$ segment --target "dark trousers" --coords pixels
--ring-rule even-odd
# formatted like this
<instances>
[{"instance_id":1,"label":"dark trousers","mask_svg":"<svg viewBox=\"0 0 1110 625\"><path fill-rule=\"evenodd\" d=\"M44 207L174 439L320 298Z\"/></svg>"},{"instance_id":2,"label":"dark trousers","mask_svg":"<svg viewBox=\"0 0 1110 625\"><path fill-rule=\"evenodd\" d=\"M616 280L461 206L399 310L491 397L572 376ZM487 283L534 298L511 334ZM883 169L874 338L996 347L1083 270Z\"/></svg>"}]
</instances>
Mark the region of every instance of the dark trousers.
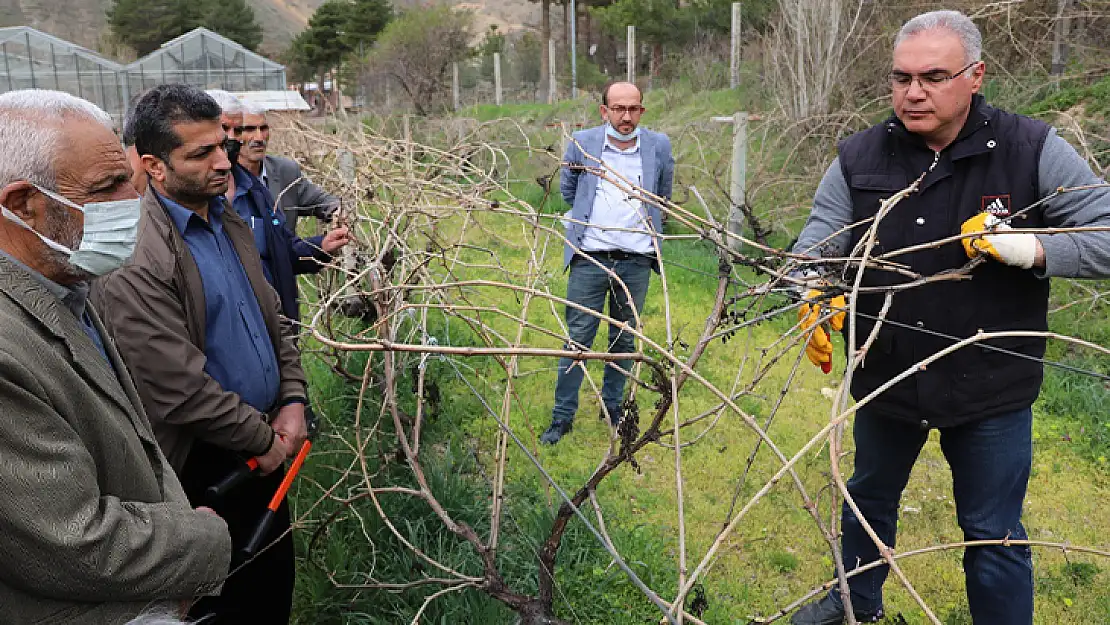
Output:
<instances>
[{"instance_id":1,"label":"dark trousers","mask_svg":"<svg viewBox=\"0 0 1110 625\"><path fill-rule=\"evenodd\" d=\"M1029 408L958 426L940 429L940 444L952 472L957 519L965 540L1028 539L1020 520L1032 461L1032 414ZM886 417L864 409L857 414L853 429L856 448L854 474L846 485L861 512L884 543L894 548L900 498L928 433L915 424ZM1031 551L1027 546L990 546L966 548L963 561L970 612L976 625L1031 625L1033 614L1033 577ZM849 570L880 558L878 551L846 504L842 511L844 565ZM882 606L882 587L889 569L884 565L849 579L853 609L857 614L874 612ZM839 591L834 588L830 595L840 604Z\"/></svg>"},{"instance_id":2,"label":"dark trousers","mask_svg":"<svg viewBox=\"0 0 1110 625\"><path fill-rule=\"evenodd\" d=\"M593 311L602 312L608 300L609 316L616 320L635 326L633 309L623 287L590 260L575 256L570 265L567 292L567 299ZM552 419L553 423L568 423L572 421L578 408L580 387L584 376L583 369L570 358L560 358ZM636 311L641 315L650 280L652 261L648 256L634 255L625 261L599 257L597 261L615 273L627 287ZM569 337L573 343L588 349L592 346L600 321L595 315L567 306L566 319ZM612 419L618 414L623 398L625 383L625 374L607 365L603 375L602 400ZM608 346L609 353L630 353L635 351L634 335L610 324ZM614 363L627 371L631 366L632 360L621 360Z\"/></svg>"},{"instance_id":3,"label":"dark trousers","mask_svg":"<svg viewBox=\"0 0 1110 625\"><path fill-rule=\"evenodd\" d=\"M212 613L217 617L211 623L222 625L284 625L289 622L295 578L295 557L292 535L288 534L226 580L219 597L205 597L194 605L189 615L192 620ZM247 542L283 478L284 470L280 469L267 476L255 478L238 486L219 501L206 501L205 490L228 474L234 468L245 461L237 454L197 440L192 448L180 477L189 500L195 506L205 505L212 508L227 522L236 555ZM290 528L290 517L287 503L283 502L263 544L269 545ZM232 571L242 562L237 556L233 560Z\"/></svg>"}]
</instances>

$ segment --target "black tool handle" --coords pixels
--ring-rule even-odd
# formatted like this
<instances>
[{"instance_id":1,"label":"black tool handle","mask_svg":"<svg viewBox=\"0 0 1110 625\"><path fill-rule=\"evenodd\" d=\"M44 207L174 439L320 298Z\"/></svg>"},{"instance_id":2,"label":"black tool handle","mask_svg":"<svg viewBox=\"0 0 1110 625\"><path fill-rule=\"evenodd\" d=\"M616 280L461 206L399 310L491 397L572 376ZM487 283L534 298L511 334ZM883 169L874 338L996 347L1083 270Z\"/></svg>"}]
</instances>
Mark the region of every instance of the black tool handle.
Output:
<instances>
[{"instance_id":1,"label":"black tool handle","mask_svg":"<svg viewBox=\"0 0 1110 625\"><path fill-rule=\"evenodd\" d=\"M209 501L215 501L221 498L228 492L257 474L259 465L255 458L252 458L237 467L219 482L209 487L206 491L206 496Z\"/></svg>"},{"instance_id":2,"label":"black tool handle","mask_svg":"<svg viewBox=\"0 0 1110 625\"><path fill-rule=\"evenodd\" d=\"M265 539L269 532L270 527L277 513L270 509L266 509L259 521L254 531L249 540L241 551L245 560L248 560L256 555L264 545Z\"/></svg>"}]
</instances>

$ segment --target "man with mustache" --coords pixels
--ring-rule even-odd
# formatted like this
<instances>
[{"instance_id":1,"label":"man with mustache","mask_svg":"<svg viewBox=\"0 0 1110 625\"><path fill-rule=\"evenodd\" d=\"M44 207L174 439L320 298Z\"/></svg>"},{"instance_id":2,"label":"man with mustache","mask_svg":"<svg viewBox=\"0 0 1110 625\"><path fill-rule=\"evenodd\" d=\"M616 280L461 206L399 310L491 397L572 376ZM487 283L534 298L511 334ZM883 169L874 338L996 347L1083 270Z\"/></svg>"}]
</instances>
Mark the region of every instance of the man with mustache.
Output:
<instances>
[{"instance_id":1,"label":"man with mustache","mask_svg":"<svg viewBox=\"0 0 1110 625\"><path fill-rule=\"evenodd\" d=\"M298 218L302 215L311 215L324 222L330 222L340 203L339 199L328 193L304 176L297 162L289 158L266 154L271 132L265 109L248 103L245 108L243 125L245 146L238 162L253 174L261 178L276 199L278 206L285 214L290 227L295 231Z\"/></svg>"},{"instance_id":2,"label":"man with mustache","mask_svg":"<svg viewBox=\"0 0 1110 625\"><path fill-rule=\"evenodd\" d=\"M842 559L848 571L882 557L863 525L864 519L887 547L894 548L900 499L918 455L934 427L951 470L957 520L966 541L1028 538L1020 519L1032 461L1032 409L1043 380L1044 337L1019 336L985 342L1006 352L970 345L922 367L919 362L980 331L1046 331L1050 276L1104 278L1110 275L1110 234L1106 230L1049 234L1024 231L1037 228L1110 227L1110 188L1097 188L1048 198L1056 189L1102 183L1080 155L1046 123L993 108L979 94L985 75L980 31L968 17L955 11L933 11L908 20L896 37L889 80L895 114L880 124L844 140L817 191L811 215L794 248L794 253L836 258L847 257L868 231L883 202L925 174L919 188L880 219L873 256L964 234L963 240L890 258L924 277L962 268L978 258L968 280L936 281L895 292L887 311L883 291L912 280L896 272L865 268L862 284L873 291L858 296L857 349L870 337L883 310L887 313L862 366L854 371L850 393L858 401L868 398L853 419L854 472L846 487L863 516L859 518L846 503L842 512ZM1029 546L1000 544L966 548L963 565L970 613L976 625L1030 625L1033 620L1033 568ZM824 293L819 283L809 293L800 318L811 333L806 353L814 364L830 368L834 349L819 317L830 316L834 330L843 323L844 294ZM858 622L878 622L883 616L882 587L889 571L885 564L849 578L851 608ZM835 625L844 622L846 607L838 588L794 614L793 625ZM878 389L906 370L915 373L872 398Z\"/></svg>"},{"instance_id":3,"label":"man with mustache","mask_svg":"<svg viewBox=\"0 0 1110 625\"><path fill-rule=\"evenodd\" d=\"M343 225L330 229L326 234L301 239L295 232L295 222L290 222L284 212L276 209L274 197L261 176L260 164L264 155L269 136L269 129L264 110L250 103L243 104L226 92L217 92L225 112L223 119L227 119L227 110L232 111L233 132L239 141L239 152L232 156L232 174L233 186L229 190L228 197L236 211L251 227L267 279L279 294L284 315L293 320L299 320L299 296L296 276L317 273L332 260L333 255L349 243L349 230Z\"/></svg>"}]
</instances>

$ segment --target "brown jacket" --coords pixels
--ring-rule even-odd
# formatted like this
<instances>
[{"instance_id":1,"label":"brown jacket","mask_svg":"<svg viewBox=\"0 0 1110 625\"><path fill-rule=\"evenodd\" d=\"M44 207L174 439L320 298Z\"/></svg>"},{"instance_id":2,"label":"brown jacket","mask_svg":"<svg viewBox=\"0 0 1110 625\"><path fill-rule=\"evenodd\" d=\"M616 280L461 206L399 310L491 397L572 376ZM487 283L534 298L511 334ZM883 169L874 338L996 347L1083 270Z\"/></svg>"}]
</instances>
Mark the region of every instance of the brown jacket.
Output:
<instances>
[{"instance_id":1,"label":"brown jacket","mask_svg":"<svg viewBox=\"0 0 1110 625\"><path fill-rule=\"evenodd\" d=\"M238 394L227 391L204 371L206 311L203 282L194 258L153 189L143 197L135 253L125 266L93 284L93 299L105 316L105 323L129 367L161 447L173 467L180 472L195 439L199 438L220 447L256 456L268 450L274 436L269 416L240 401ZM266 281L251 230L230 207L223 212L224 227L252 285L280 366L279 404L291 398L306 398L305 378L300 365L293 323L281 316L278 296Z\"/></svg>"},{"instance_id":2,"label":"brown jacket","mask_svg":"<svg viewBox=\"0 0 1110 625\"><path fill-rule=\"evenodd\" d=\"M4 421L0 431L0 625L122 624L148 608L173 608L177 600L215 591L228 572L232 545L225 522L217 516L193 510L155 440L126 367L91 308L89 313L102 336L110 367L70 310L27 271L0 256L0 406Z\"/></svg>"}]
</instances>

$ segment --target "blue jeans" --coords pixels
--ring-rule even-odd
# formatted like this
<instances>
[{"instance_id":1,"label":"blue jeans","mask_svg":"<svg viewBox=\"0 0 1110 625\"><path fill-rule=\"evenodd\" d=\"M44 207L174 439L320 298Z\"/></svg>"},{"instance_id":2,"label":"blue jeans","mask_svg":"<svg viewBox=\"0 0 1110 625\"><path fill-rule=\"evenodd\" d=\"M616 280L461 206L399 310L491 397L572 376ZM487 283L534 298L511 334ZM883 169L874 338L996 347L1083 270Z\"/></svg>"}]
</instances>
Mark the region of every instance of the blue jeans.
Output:
<instances>
[{"instance_id":1,"label":"blue jeans","mask_svg":"<svg viewBox=\"0 0 1110 625\"><path fill-rule=\"evenodd\" d=\"M584 307L600 313L608 299L610 317L635 327L633 309L623 288L591 260L576 257L571 261L567 292L567 299ZM575 360L565 357L560 359L552 418L552 422L566 424L572 421L578 408L580 388L584 374L582 367L575 365ZM628 260L597 260L616 274L628 289L637 312L641 314L650 279L652 262L648 257L634 257ZM600 322L598 317L569 306L566 309L566 322L571 343L566 348L591 348ZM610 366L606 366L603 375L602 400L611 417L617 414L623 401L625 374ZM609 353L631 353L635 351L635 341L633 335L614 325L610 325L608 347ZM630 370L632 360L620 360L615 363L626 371Z\"/></svg>"},{"instance_id":2,"label":"blue jeans","mask_svg":"<svg viewBox=\"0 0 1110 625\"><path fill-rule=\"evenodd\" d=\"M952 471L957 518L965 540L1028 538L1020 520L1032 459L1032 411L1028 408L958 426L940 429L940 445ZM894 548L900 498L928 433L915 424L886 417L864 409L858 413L853 427L856 448L854 474L846 486L878 537ZM1028 546L989 546L966 548L963 561L970 612L976 625L1030 625L1033 620L1033 577L1031 552ZM848 570L881 558L876 547L846 504L842 511L844 567ZM873 613L882 607L882 586L890 568L884 565L849 579L853 609L858 614ZM839 591L835 587L830 594L839 605Z\"/></svg>"}]
</instances>

